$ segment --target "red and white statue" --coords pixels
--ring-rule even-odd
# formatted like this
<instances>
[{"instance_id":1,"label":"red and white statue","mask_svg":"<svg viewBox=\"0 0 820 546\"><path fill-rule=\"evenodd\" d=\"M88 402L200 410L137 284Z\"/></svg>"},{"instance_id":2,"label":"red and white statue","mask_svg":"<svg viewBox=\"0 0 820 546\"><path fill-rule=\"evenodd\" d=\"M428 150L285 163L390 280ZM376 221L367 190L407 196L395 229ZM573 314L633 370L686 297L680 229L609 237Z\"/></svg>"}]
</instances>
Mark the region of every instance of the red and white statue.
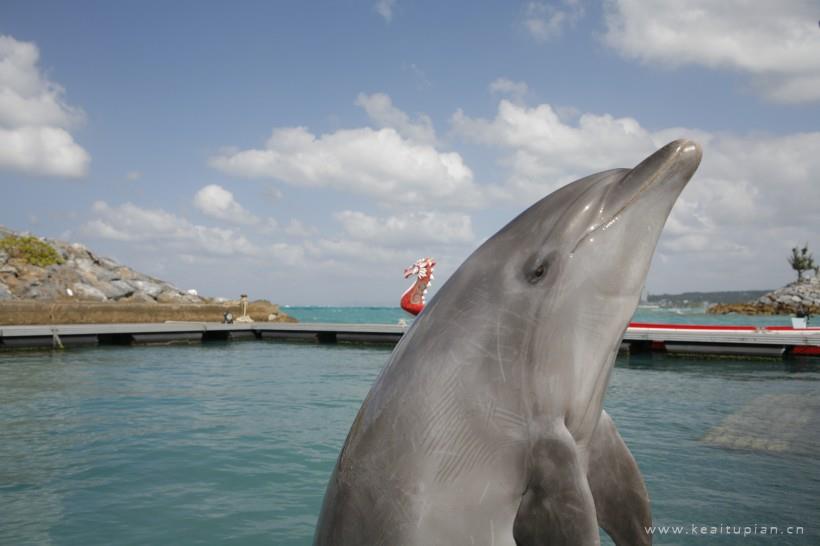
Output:
<instances>
[{"instance_id":1,"label":"red and white statue","mask_svg":"<svg viewBox=\"0 0 820 546\"><path fill-rule=\"evenodd\" d=\"M412 286L405 291L401 298L401 308L414 315L418 315L423 309L425 305L425 297L429 285L433 278L433 270L436 264L432 258L427 257L418 260L404 271L404 277L408 278L415 275L416 279Z\"/></svg>"}]
</instances>

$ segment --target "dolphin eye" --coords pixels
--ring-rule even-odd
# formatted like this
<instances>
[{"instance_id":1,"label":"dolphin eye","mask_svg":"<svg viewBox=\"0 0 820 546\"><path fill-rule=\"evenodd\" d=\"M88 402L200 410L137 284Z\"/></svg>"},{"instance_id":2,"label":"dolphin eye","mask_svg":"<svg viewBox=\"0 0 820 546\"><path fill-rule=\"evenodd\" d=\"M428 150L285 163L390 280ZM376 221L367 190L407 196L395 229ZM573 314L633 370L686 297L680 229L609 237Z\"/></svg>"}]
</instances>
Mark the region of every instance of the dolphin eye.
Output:
<instances>
[{"instance_id":1,"label":"dolphin eye","mask_svg":"<svg viewBox=\"0 0 820 546\"><path fill-rule=\"evenodd\" d=\"M529 283L535 284L545 277L549 266L549 263L545 261L539 264L538 266L531 270L528 276Z\"/></svg>"}]
</instances>

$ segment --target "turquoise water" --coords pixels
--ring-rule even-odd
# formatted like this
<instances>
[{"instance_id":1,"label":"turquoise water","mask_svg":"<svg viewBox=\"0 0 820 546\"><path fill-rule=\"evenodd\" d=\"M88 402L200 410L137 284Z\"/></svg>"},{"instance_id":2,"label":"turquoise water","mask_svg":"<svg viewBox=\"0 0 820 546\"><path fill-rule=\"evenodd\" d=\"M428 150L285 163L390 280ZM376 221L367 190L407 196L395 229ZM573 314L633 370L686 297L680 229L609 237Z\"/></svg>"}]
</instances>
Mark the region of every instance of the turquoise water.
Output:
<instances>
[{"instance_id":1,"label":"turquoise water","mask_svg":"<svg viewBox=\"0 0 820 546\"><path fill-rule=\"evenodd\" d=\"M791 325L790 316L747 316L734 314L724 315L708 315L700 308L661 309L639 308L632 320L636 322L646 322L682 324L722 324L726 325L779 326ZM301 322L332 322L395 324L401 320L411 322L413 317L398 307L308 307L286 306L283 311Z\"/></svg>"},{"instance_id":2,"label":"turquoise water","mask_svg":"<svg viewBox=\"0 0 820 546\"><path fill-rule=\"evenodd\" d=\"M184 347L104 347L53 352L0 353L0 545L309 544L327 479L358 406L389 355L389 349L359 346L333 346L252 341ZM807 438L810 454L778 454L713 447L698 441L708 430L753 401L773 395L820 396L820 365L815 361L699 361L645 355L619 359L605 403L638 461L648 484L656 525L792 525L805 527L803 536L753 537L656 536L655 544L819 544L820 437Z\"/></svg>"}]
</instances>

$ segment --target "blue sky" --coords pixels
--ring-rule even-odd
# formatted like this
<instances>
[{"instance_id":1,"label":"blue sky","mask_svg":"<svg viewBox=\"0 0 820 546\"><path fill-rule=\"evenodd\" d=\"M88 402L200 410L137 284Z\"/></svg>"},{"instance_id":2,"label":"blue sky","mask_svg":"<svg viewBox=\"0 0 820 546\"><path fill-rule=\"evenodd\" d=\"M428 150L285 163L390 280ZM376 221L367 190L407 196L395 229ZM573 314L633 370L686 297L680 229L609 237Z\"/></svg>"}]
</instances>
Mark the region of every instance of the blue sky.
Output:
<instances>
[{"instance_id":1,"label":"blue sky","mask_svg":"<svg viewBox=\"0 0 820 546\"><path fill-rule=\"evenodd\" d=\"M667 141L687 135L704 145L704 163L672 213L647 282L650 292L766 288L786 284L794 275L784 260L792 245L806 243L818 250L820 187L820 32L818 3L800 0L765 3L692 1L678 6L661 1L441 2L379 1L352 2L121 3L101 2L4 2L0 24L0 225L80 242L143 271L207 295L232 297L242 292L287 304L395 304L406 285L400 273L417 258L430 254L438 259L437 280L444 280L473 249L531 202L573 179L611 167L632 166Z\"/></svg>"}]
</instances>

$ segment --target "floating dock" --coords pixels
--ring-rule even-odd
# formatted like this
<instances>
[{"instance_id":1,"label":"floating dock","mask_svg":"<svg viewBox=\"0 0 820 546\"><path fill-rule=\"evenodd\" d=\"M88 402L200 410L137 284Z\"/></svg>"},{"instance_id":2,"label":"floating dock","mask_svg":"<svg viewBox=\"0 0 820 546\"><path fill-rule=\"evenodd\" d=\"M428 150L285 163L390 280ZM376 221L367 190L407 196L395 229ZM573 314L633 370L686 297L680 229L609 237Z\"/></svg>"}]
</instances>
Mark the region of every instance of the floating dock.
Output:
<instances>
[{"instance_id":1,"label":"floating dock","mask_svg":"<svg viewBox=\"0 0 820 546\"><path fill-rule=\"evenodd\" d=\"M58 348L93 345L155 345L205 342L215 340L233 341L262 339L319 343L361 343L394 344L402 337L408 326L381 324L300 323L237 323L168 322L160 323L0 326L0 349L39 348ZM620 349L630 353L652 351L680 354L749 357L820 356L820 328L795 329L790 327L774 327L631 323L624 336Z\"/></svg>"}]
</instances>

